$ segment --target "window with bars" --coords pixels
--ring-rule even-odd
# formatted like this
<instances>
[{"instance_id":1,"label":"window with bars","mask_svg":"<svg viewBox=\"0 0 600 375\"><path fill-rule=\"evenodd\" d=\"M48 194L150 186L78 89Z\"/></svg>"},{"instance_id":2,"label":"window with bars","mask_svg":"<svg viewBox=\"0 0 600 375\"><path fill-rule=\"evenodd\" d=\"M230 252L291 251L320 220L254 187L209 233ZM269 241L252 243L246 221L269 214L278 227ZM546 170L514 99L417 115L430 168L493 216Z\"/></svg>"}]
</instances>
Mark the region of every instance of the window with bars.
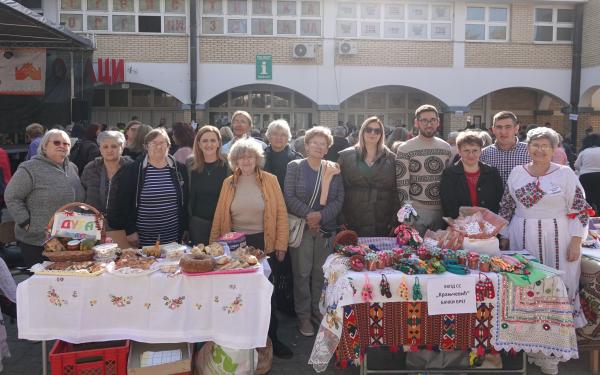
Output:
<instances>
[{"instance_id":1,"label":"window with bars","mask_svg":"<svg viewBox=\"0 0 600 375\"><path fill-rule=\"evenodd\" d=\"M183 34L187 32L187 0L60 0L60 22L72 31L127 33L156 33Z\"/></svg>"},{"instance_id":2,"label":"window with bars","mask_svg":"<svg viewBox=\"0 0 600 375\"><path fill-rule=\"evenodd\" d=\"M419 3L421 2L404 3L393 1L371 2L359 2L337 1L336 36L343 38L376 38L399 39L415 39L448 40L452 38L452 29L453 9L451 4Z\"/></svg>"},{"instance_id":3,"label":"window with bars","mask_svg":"<svg viewBox=\"0 0 600 375\"><path fill-rule=\"evenodd\" d=\"M271 36L275 35L317 37L322 35L322 1L287 0L283 1L277 0L202 0L202 11L201 30L203 35L221 35L225 34Z\"/></svg>"},{"instance_id":4,"label":"window with bars","mask_svg":"<svg viewBox=\"0 0 600 375\"><path fill-rule=\"evenodd\" d=\"M476 5L467 7L467 12L465 28L465 41L490 41L499 42L508 40L509 32L509 8L505 6L499 6L493 5L491 6Z\"/></svg>"},{"instance_id":5,"label":"window with bars","mask_svg":"<svg viewBox=\"0 0 600 375\"><path fill-rule=\"evenodd\" d=\"M572 42L574 25L574 9L570 8L558 8L545 7L541 8L535 8L534 21L534 40L537 42L549 42L568 43Z\"/></svg>"}]
</instances>

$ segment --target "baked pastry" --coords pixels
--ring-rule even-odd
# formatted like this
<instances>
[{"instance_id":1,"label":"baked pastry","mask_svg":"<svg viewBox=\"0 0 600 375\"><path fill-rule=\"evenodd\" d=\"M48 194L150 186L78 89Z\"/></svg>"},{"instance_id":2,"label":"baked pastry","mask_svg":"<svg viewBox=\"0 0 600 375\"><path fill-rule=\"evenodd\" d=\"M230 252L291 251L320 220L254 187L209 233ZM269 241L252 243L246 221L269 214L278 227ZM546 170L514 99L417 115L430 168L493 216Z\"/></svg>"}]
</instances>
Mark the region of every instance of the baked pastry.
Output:
<instances>
[{"instance_id":1,"label":"baked pastry","mask_svg":"<svg viewBox=\"0 0 600 375\"><path fill-rule=\"evenodd\" d=\"M213 271L215 267L215 261L212 256L205 254L201 254L194 256L190 254L185 254L181 259L179 264L181 268L184 272L191 273L203 273Z\"/></svg>"},{"instance_id":2,"label":"baked pastry","mask_svg":"<svg viewBox=\"0 0 600 375\"><path fill-rule=\"evenodd\" d=\"M200 243L192 248L191 253L192 256L198 256L204 254L206 254L204 250L205 247L204 244Z\"/></svg>"},{"instance_id":3,"label":"baked pastry","mask_svg":"<svg viewBox=\"0 0 600 375\"><path fill-rule=\"evenodd\" d=\"M248 255L246 259L246 262L250 265L248 266L253 266L257 264L258 263L258 259L253 255Z\"/></svg>"},{"instance_id":4,"label":"baked pastry","mask_svg":"<svg viewBox=\"0 0 600 375\"><path fill-rule=\"evenodd\" d=\"M58 238L51 238L51 239L47 241L44 245L44 251L50 252L65 251L66 249L65 247Z\"/></svg>"},{"instance_id":5,"label":"baked pastry","mask_svg":"<svg viewBox=\"0 0 600 375\"><path fill-rule=\"evenodd\" d=\"M221 244L217 242L212 242L209 246L205 247L205 248L204 252L214 257L224 255L224 248Z\"/></svg>"}]
</instances>

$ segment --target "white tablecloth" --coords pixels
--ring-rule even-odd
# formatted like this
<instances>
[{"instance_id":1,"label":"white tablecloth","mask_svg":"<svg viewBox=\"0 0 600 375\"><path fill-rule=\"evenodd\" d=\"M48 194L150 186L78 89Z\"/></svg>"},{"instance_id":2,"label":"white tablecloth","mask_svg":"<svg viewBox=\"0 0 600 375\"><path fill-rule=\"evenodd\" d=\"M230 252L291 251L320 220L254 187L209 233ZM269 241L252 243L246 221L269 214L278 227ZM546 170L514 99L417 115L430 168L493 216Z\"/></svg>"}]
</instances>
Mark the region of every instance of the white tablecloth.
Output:
<instances>
[{"instance_id":1,"label":"white tablecloth","mask_svg":"<svg viewBox=\"0 0 600 375\"><path fill-rule=\"evenodd\" d=\"M37 340L48 340L59 339L73 343L127 339L151 343L168 343L213 341L228 348L247 349L265 346L270 318L270 304L273 287L261 270L245 274L200 276L169 276L159 271L147 276L124 278L105 273L97 277L78 277L34 276L19 284L17 289L18 309L18 334L20 339Z\"/></svg>"}]
</instances>

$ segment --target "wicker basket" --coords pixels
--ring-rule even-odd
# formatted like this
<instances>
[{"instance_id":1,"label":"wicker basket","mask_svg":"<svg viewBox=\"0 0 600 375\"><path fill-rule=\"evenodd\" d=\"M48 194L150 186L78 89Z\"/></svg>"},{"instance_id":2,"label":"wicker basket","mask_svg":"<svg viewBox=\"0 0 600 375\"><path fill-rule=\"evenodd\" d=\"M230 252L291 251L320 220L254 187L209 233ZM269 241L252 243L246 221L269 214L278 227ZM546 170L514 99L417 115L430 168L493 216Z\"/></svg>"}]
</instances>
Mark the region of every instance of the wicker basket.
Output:
<instances>
[{"instance_id":1,"label":"wicker basket","mask_svg":"<svg viewBox=\"0 0 600 375\"><path fill-rule=\"evenodd\" d=\"M94 254L94 250L76 251L65 251L45 251L41 253L51 261L55 262L74 261L88 261L93 260ZM106 231L104 223L104 218L101 212L92 206L81 202L74 202L65 205L58 209L56 213L70 209L78 209L81 211L89 211L95 215L101 227L101 242L104 242L106 235ZM48 224L46 233L47 239L50 239L51 230L54 223L54 215L52 215Z\"/></svg>"}]
</instances>

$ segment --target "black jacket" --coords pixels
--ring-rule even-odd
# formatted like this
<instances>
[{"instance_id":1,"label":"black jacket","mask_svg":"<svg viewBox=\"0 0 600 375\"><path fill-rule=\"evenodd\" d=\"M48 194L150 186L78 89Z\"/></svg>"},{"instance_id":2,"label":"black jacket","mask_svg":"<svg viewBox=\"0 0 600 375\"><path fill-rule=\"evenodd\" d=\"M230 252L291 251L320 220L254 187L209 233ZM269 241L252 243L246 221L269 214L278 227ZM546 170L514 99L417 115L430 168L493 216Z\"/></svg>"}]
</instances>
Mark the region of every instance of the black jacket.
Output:
<instances>
[{"instance_id":1,"label":"black jacket","mask_svg":"<svg viewBox=\"0 0 600 375\"><path fill-rule=\"evenodd\" d=\"M265 160L264 171L268 172L276 176L282 192L284 191L284 182L288 163L294 160L305 158L301 154L295 151L288 145L279 153L273 151L272 147L270 145L264 150L265 156Z\"/></svg>"},{"instance_id":2,"label":"black jacket","mask_svg":"<svg viewBox=\"0 0 600 375\"><path fill-rule=\"evenodd\" d=\"M454 218L458 217L459 213L459 207L464 206L472 206L468 187L462 161L459 161L443 171L441 181L440 192L443 212L443 216ZM480 171L480 176L477 185L477 190L478 206L486 208L495 213L499 212L499 203L503 194L503 183L497 169L479 161Z\"/></svg>"},{"instance_id":3,"label":"black jacket","mask_svg":"<svg viewBox=\"0 0 600 375\"><path fill-rule=\"evenodd\" d=\"M329 160L335 162L337 162L339 157L339 153L349 147L350 145L347 139L342 137L333 137L333 141L334 140L332 145L325 156L324 159Z\"/></svg>"},{"instance_id":4,"label":"black jacket","mask_svg":"<svg viewBox=\"0 0 600 375\"><path fill-rule=\"evenodd\" d=\"M137 160L119 169L112 180L109 189L109 199L107 212L109 226L114 229L119 230L124 229L127 235L137 232L136 221L137 223L137 210L146 170L148 164L147 157L137 159ZM188 192L187 183L188 179L187 170L183 164L179 163L170 155L168 155L168 165L170 169L172 179L175 185L178 198L178 208L180 232L180 240L182 233L188 229Z\"/></svg>"},{"instance_id":5,"label":"black jacket","mask_svg":"<svg viewBox=\"0 0 600 375\"><path fill-rule=\"evenodd\" d=\"M339 153L338 162L340 166L345 192L344 202L339 222L347 225L349 229L356 231L360 237L374 237L388 236L396 220L396 214L399 208L398 196L396 187L395 168L395 156L387 147L370 169L370 173L365 173L359 166L363 154L355 147L349 147Z\"/></svg>"}]
</instances>

